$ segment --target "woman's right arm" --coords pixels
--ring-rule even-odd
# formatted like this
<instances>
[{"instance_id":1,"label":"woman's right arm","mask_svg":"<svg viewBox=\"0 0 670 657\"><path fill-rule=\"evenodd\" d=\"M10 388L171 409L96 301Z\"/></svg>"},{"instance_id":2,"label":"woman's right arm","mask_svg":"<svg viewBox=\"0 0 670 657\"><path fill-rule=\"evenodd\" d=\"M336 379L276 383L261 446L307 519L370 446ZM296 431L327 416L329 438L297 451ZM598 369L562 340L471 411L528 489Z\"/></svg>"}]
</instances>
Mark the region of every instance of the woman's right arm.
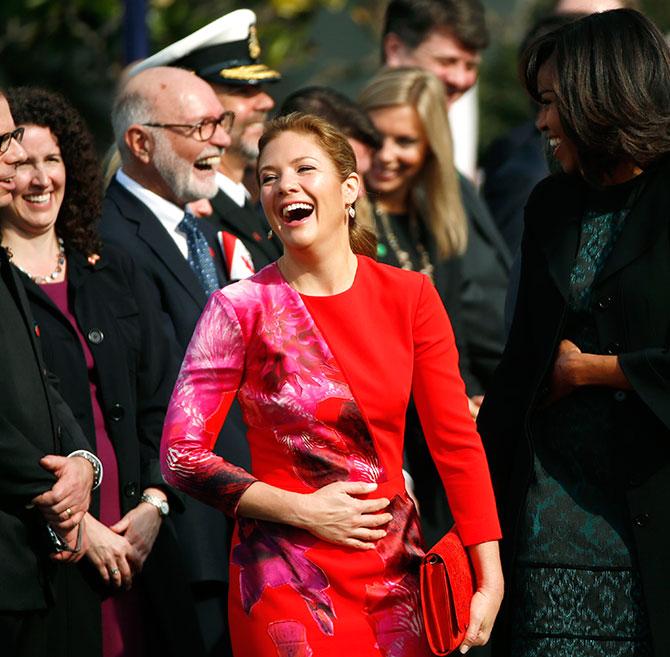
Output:
<instances>
[{"instance_id":1,"label":"woman's right arm","mask_svg":"<svg viewBox=\"0 0 670 657\"><path fill-rule=\"evenodd\" d=\"M377 484L365 482L334 482L308 494L289 492L259 481L247 488L240 499L237 515L287 524L307 530L314 535L329 542L359 549L373 549L376 541L387 535L383 527L393 519L390 513L379 513L391 503L387 498L377 498L365 500L358 499L356 495L366 495L377 489Z\"/></svg>"},{"instance_id":2,"label":"woman's right arm","mask_svg":"<svg viewBox=\"0 0 670 657\"><path fill-rule=\"evenodd\" d=\"M327 541L363 549L372 548L372 542L384 536L386 531L378 528L392 520L389 513L378 513L390 503L386 498L362 500L355 496L369 494L377 486L361 482L336 482L308 494L294 493L261 482L244 470L226 461L211 451L242 380L245 348L244 339L234 308L222 294L216 292L210 299L192 337L168 408L161 444L161 468L167 483L232 516L237 515L287 524L302 528Z\"/></svg>"},{"instance_id":3,"label":"woman's right arm","mask_svg":"<svg viewBox=\"0 0 670 657\"><path fill-rule=\"evenodd\" d=\"M196 327L182 364L168 408L163 429L160 454L161 470L167 483L212 506L231 516L235 515L240 497L256 479L246 471L226 461L212 451L228 411L240 385L244 368L245 346L241 328L234 309L230 303L219 291L211 296Z\"/></svg>"}]
</instances>

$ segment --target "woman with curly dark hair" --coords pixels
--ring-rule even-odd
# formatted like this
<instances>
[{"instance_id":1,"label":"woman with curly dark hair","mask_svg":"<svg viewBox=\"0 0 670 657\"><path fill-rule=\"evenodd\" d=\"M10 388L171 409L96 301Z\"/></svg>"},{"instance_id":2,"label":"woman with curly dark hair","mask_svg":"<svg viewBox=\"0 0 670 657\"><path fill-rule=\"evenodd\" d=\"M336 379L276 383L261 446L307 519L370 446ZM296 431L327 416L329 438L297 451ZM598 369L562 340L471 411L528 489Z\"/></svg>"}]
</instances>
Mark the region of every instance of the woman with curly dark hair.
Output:
<instances>
[{"instance_id":1,"label":"woman with curly dark hair","mask_svg":"<svg viewBox=\"0 0 670 657\"><path fill-rule=\"evenodd\" d=\"M158 453L160 433L178 362L170 336L151 308L154 303L140 273L123 253L102 246L94 227L101 210L102 185L100 171L91 136L78 113L61 95L41 89L17 88L7 95L17 125L23 126L26 159L18 165L12 203L0 211L0 236L11 262L20 271L40 336L47 369L57 378L60 391L104 465L105 474L98 494L84 520L88 544L80 564L60 566L61 580L55 591L78 610L84 629L73 640L81 657L122 655L145 656L158 647L161 655L177 655L192 652L196 627L173 533L166 528L169 491L159 474ZM181 601L182 609L172 609L173 601ZM167 599L174 617L167 615Z\"/></svg>"}]
</instances>

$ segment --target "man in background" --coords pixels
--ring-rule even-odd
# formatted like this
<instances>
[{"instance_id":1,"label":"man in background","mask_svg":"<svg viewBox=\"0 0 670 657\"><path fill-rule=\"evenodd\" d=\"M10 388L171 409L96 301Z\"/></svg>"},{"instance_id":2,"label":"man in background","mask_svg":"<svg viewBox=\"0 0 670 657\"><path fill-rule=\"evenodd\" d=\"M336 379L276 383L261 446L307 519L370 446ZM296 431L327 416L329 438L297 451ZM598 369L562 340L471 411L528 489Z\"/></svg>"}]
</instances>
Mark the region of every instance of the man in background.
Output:
<instances>
[{"instance_id":1,"label":"man in background","mask_svg":"<svg viewBox=\"0 0 670 657\"><path fill-rule=\"evenodd\" d=\"M489 41L483 6L479 0L391 0L386 11L382 41L383 62L390 67L412 66L424 69L436 75L444 83L446 104L450 106L476 84L481 56ZM489 212L471 182L460 174L461 199L468 219L468 246L463 258L463 285L461 297L462 306L464 345L468 352L472 377L467 391L471 398L471 411L476 414L481 398L502 354L504 346L504 303L512 257Z\"/></svg>"},{"instance_id":2,"label":"man in background","mask_svg":"<svg viewBox=\"0 0 670 657\"><path fill-rule=\"evenodd\" d=\"M281 75L260 62L261 50L257 35L255 14L249 9L239 9L223 16L138 64L130 74L156 66L173 66L192 71L210 85L224 109L235 113L235 121L231 133L231 142L222 155L216 178L218 193L211 200L212 214L205 218L215 230L225 265L227 280L246 278L278 258L283 251L277 237L268 236L269 226L264 216L252 199L251 191L244 185L245 173L254 168L258 152L258 141L263 132L268 113L274 108L274 102L267 90L267 86L281 79Z\"/></svg>"}]
</instances>

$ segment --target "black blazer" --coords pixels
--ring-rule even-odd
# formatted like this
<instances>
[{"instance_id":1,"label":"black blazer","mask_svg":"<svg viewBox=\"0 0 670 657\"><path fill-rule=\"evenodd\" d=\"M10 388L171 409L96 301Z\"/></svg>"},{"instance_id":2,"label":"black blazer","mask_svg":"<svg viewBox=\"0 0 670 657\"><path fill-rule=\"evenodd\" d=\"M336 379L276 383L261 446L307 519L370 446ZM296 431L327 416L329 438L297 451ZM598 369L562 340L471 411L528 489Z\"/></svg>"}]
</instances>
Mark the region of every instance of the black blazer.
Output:
<instances>
[{"instance_id":1,"label":"black blazer","mask_svg":"<svg viewBox=\"0 0 670 657\"><path fill-rule=\"evenodd\" d=\"M493 373L501 358L505 343L504 308L512 257L485 204L472 184L460 175L460 193L468 221L468 246L462 258L463 283L461 297L461 308L462 328L469 359L469 368L474 382L467 387L470 394L483 394L487 389Z\"/></svg>"},{"instance_id":2,"label":"black blazer","mask_svg":"<svg viewBox=\"0 0 670 657\"><path fill-rule=\"evenodd\" d=\"M39 459L46 454L67 454L76 449L91 449L64 402L49 387L41 357L37 326L32 317L24 291L13 268L8 263L4 249L0 249L0 422L0 583L0 611L26 611L46 608L50 598L50 580L55 565L48 560L49 548L41 515L35 510L25 509L30 500L53 486L56 478L39 466Z\"/></svg>"},{"instance_id":3,"label":"black blazer","mask_svg":"<svg viewBox=\"0 0 670 657\"><path fill-rule=\"evenodd\" d=\"M80 252L67 249L68 294L74 315L93 355L106 425L118 460L122 514L138 505L142 490L149 486L166 488L160 472L158 453L165 412L180 363L179 350L166 322L152 309L156 307L155 291L129 257L112 246L106 246L97 262L91 265ZM95 433L87 367L79 340L72 326L41 288L21 274L33 315L40 327L44 360L48 370L55 375L59 392L71 409L91 444L95 446Z\"/></svg>"},{"instance_id":4,"label":"black blazer","mask_svg":"<svg viewBox=\"0 0 670 657\"><path fill-rule=\"evenodd\" d=\"M654 657L670 655L670 638L667 633L670 550L670 294L670 157L646 173L647 181L593 289L598 337L609 353L618 354L620 366L632 386L632 391L612 391L617 411L617 435L612 436L635 540L654 644ZM532 445L528 431L528 417L544 391L566 316L569 274L578 246L585 187L579 179L562 175L546 179L534 190L526 210L526 224L522 246L522 270L518 301L508 343L479 415L478 424L487 452L503 525L503 560L509 586L519 512L523 505L533 464ZM507 655L506 616L504 612L496 629L499 654Z\"/></svg>"},{"instance_id":5,"label":"black blazer","mask_svg":"<svg viewBox=\"0 0 670 657\"><path fill-rule=\"evenodd\" d=\"M117 457L121 511L123 515L139 503L142 491L149 486L161 487L170 494L172 507L176 511L184 507L164 483L160 471L158 457L163 420L179 365L178 348L168 326L153 309L157 306L151 286L129 257L113 247L106 246L99 261L91 265L81 253L67 249L68 294L77 323L87 341L94 358L97 382L107 429ZM158 537L140 575L148 605L144 611L153 644L161 646L161 654L178 656L186 652L199 654L197 621L190 597L183 557L174 537L170 518L163 521ZM67 402L92 445L96 440L87 366L79 339L70 323L42 290L26 276L22 277L31 308L40 328L45 364L58 381L58 390ZM94 611L96 598L90 598L89 609L84 606L79 610L80 619L91 632L100 618ZM103 588L96 570L89 578L92 590ZM96 494L91 511L97 515L99 501ZM86 561L82 566L84 572L92 570ZM171 575L165 578L166 567Z\"/></svg>"},{"instance_id":6,"label":"black blazer","mask_svg":"<svg viewBox=\"0 0 670 657\"><path fill-rule=\"evenodd\" d=\"M229 232L241 240L250 253L256 272L274 261L282 255L283 250L280 242L276 236L268 238L269 225L261 212L256 209L247 201L243 207L238 206L227 194L220 190L211 202L214 213L205 219L215 232L224 231Z\"/></svg>"},{"instance_id":7,"label":"black blazer","mask_svg":"<svg viewBox=\"0 0 670 657\"><path fill-rule=\"evenodd\" d=\"M171 237L154 214L114 179L108 187L103 204L100 232L105 242L117 246L131 256L136 266L148 276L153 289L154 311L167 320L177 339L180 358L184 354L196 324L208 299L197 278ZM227 547L232 527L220 512L190 497L184 497L185 512L175 517L174 521L187 561L192 581L228 581ZM215 448L216 453L239 466L250 469L250 456L240 406L233 403ZM212 231L204 221L201 226L211 246L213 241ZM219 273L223 280L223 274L219 262Z\"/></svg>"}]
</instances>

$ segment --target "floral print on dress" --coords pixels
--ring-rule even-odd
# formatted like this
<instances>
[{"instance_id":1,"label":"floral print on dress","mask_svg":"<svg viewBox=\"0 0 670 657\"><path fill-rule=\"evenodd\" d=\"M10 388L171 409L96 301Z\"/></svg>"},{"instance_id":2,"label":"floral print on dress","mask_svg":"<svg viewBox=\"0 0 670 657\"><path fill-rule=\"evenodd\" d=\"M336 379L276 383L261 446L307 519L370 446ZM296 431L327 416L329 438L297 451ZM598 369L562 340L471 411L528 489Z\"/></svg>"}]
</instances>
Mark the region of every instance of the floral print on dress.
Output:
<instances>
[{"instance_id":1,"label":"floral print on dress","mask_svg":"<svg viewBox=\"0 0 670 657\"><path fill-rule=\"evenodd\" d=\"M395 495L386 510L394 517L387 527L387 535L377 543L377 551L384 562L383 580L367 587L366 608L383 657L423 657L430 654L425 637L419 597L419 564L424 555L423 544L415 506L407 496Z\"/></svg>"},{"instance_id":2,"label":"floral print on dress","mask_svg":"<svg viewBox=\"0 0 670 657\"><path fill-rule=\"evenodd\" d=\"M277 443L283 446L286 457L292 460L294 473L304 483L313 488L319 488L335 481L377 481L382 475L382 469L371 437L347 383L326 341L319 331L299 294L284 281L276 267L268 267L254 277L223 289L219 294L226 295L236 310L246 346L244 377L238 394L248 426L265 429L271 425Z\"/></svg>"},{"instance_id":3,"label":"floral print on dress","mask_svg":"<svg viewBox=\"0 0 670 657\"><path fill-rule=\"evenodd\" d=\"M304 599L310 613L323 633L330 636L334 633L333 622L335 615L331 599L325 591L330 587L326 573L306 557L307 550L315 544L317 539L308 533L282 524L243 519L239 520L240 543L232 550L232 561L241 567L240 586L242 606L247 614L260 599L265 587L278 587L287 584Z\"/></svg>"},{"instance_id":4,"label":"floral print on dress","mask_svg":"<svg viewBox=\"0 0 670 657\"><path fill-rule=\"evenodd\" d=\"M236 322L231 321L230 310L214 293L197 325L177 379L165 420L161 445L162 472L167 483L188 493L198 499L220 509L229 515L233 515L240 497L256 479L246 471L226 461L212 451L239 383L244 354L239 327Z\"/></svg>"}]
</instances>

